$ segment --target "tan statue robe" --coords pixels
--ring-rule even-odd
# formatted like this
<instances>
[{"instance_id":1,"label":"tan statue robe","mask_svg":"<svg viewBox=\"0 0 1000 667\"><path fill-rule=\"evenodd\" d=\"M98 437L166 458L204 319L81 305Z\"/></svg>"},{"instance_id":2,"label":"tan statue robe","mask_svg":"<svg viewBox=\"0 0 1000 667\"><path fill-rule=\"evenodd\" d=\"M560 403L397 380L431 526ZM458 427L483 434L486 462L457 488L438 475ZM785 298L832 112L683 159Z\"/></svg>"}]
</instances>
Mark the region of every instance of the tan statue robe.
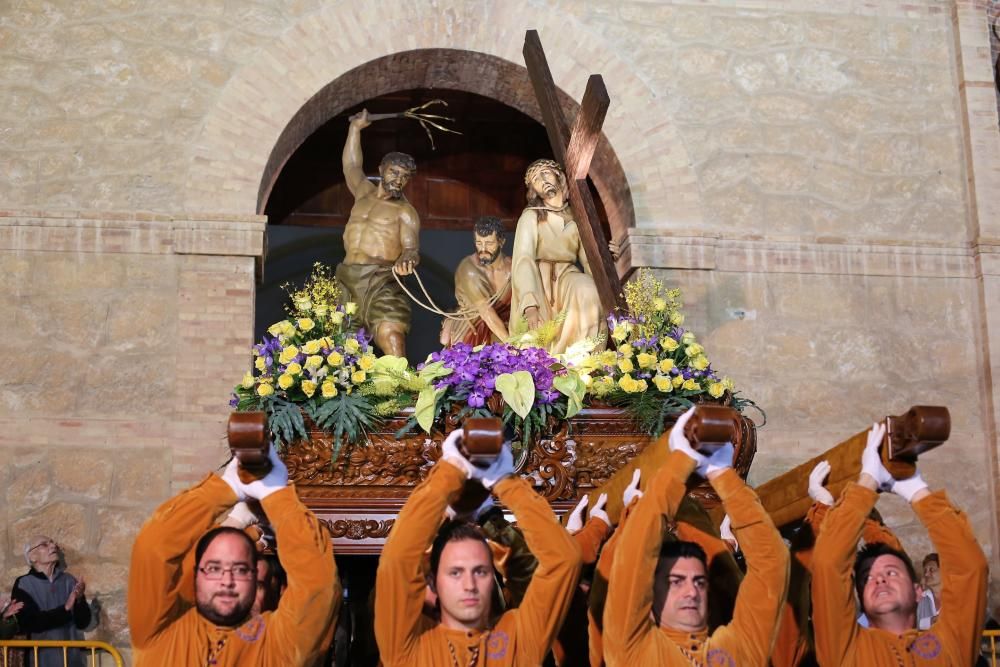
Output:
<instances>
[{"instance_id":1,"label":"tan statue robe","mask_svg":"<svg viewBox=\"0 0 1000 667\"><path fill-rule=\"evenodd\" d=\"M565 311L565 318L559 334L548 349L553 353L564 352L570 345L587 337L598 336L604 315L601 311L600 300L580 237L576 222L571 219L571 209L567 208L563 213L547 212L546 220L538 222L538 210L526 208L518 220L512 253L512 297L510 329L529 306L538 306L541 321L550 320ZM577 261L584 268L582 272L577 266Z\"/></svg>"},{"instance_id":2,"label":"tan statue robe","mask_svg":"<svg viewBox=\"0 0 1000 667\"><path fill-rule=\"evenodd\" d=\"M460 311L473 308L479 303L491 301L495 295L494 288L486 268L480 265L476 254L464 257L455 272L455 293ZM443 326L449 330L451 343L465 342L473 346L497 342L497 338L483 319L475 313L464 320L445 320ZM503 321L508 320L510 315L510 287L509 282L501 288L501 293L492 306L498 317ZM496 261L506 264L509 275L510 258L502 254Z\"/></svg>"}]
</instances>

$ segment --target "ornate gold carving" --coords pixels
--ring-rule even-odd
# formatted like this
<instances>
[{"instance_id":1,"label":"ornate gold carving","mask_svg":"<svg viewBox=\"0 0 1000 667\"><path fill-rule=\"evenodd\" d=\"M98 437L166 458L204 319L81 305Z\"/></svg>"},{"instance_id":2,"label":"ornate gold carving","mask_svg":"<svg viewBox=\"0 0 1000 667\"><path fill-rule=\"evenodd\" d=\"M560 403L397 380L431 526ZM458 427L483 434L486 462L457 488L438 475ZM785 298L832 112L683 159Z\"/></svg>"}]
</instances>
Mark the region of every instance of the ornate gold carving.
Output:
<instances>
[{"instance_id":1,"label":"ornate gold carving","mask_svg":"<svg viewBox=\"0 0 1000 667\"><path fill-rule=\"evenodd\" d=\"M346 539L358 541L370 539L382 539L387 537L396 519L375 520L367 519L343 519L329 520L321 519L320 521L328 528L335 539Z\"/></svg>"}]
</instances>

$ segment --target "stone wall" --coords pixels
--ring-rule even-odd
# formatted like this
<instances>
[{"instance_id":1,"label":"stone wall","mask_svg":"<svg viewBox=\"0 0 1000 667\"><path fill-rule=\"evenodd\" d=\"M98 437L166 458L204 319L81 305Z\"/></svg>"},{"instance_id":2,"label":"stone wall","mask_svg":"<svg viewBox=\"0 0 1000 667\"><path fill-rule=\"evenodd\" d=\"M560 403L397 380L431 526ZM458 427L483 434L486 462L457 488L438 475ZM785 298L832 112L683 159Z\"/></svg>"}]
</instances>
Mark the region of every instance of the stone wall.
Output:
<instances>
[{"instance_id":1,"label":"stone wall","mask_svg":"<svg viewBox=\"0 0 1000 667\"><path fill-rule=\"evenodd\" d=\"M949 404L956 422L948 458L968 467L952 494L969 513L994 564L997 560L996 446L1000 398L992 390L1000 352L1000 160L986 1L642 0L419 0L398 4L199 0L20 2L0 8L0 225L0 268L10 279L0 298L0 319L16 332L17 348L0 374L0 443L4 448L0 586L21 571L20 543L38 529L64 541L70 563L108 603L102 636L125 644L123 595L130 539L152 507L220 462L228 391L247 365L253 317L254 272L263 253L257 197L273 147L296 112L329 82L394 50L454 49L410 87L466 87L478 72L460 56L469 50L520 65L524 30L538 28L558 86L579 101L590 73L602 72L613 99L605 134L629 182L637 225L615 231L625 249L620 268L652 266L685 290L691 325L705 336L714 360L769 411L753 478L761 482L883 415L920 402ZM906 509L885 502L888 519L918 555L929 547ZM949 480L941 454L926 462L932 484Z\"/></svg>"}]
</instances>

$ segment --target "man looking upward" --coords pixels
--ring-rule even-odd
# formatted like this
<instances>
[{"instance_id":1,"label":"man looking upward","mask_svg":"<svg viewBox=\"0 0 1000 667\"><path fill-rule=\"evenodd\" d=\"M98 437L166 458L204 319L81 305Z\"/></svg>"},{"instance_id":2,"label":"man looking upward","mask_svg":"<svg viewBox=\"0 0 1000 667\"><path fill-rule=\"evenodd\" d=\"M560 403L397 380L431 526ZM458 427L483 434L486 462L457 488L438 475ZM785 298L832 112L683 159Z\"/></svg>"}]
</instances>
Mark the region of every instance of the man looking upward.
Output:
<instances>
[{"instance_id":1,"label":"man looking upward","mask_svg":"<svg viewBox=\"0 0 1000 667\"><path fill-rule=\"evenodd\" d=\"M355 199L343 236L346 253L345 261L336 268L336 278L349 291L348 298L358 304L358 321L374 338L375 344L386 354L405 357L405 337L410 327L410 308L405 296L393 277L393 269L401 275L409 275L419 262L419 216L403 194L403 189L417 169L413 158L405 153L392 152L385 155L379 167L380 179L377 185L370 182L363 172L360 132L371 124L366 109L350 118L350 126L342 157L342 165L346 183Z\"/></svg>"}]
</instances>

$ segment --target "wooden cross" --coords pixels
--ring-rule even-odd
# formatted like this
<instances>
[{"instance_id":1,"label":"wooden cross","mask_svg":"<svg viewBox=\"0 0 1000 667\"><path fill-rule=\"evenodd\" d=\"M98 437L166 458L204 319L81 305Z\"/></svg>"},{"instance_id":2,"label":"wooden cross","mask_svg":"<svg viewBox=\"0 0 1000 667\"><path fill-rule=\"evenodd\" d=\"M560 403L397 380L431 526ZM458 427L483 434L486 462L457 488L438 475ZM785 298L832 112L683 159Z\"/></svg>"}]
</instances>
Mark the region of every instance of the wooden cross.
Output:
<instances>
[{"instance_id":1,"label":"wooden cross","mask_svg":"<svg viewBox=\"0 0 1000 667\"><path fill-rule=\"evenodd\" d=\"M586 178L599 138L610 100L601 74L590 75L579 111L571 130L560 108L555 84L537 30L527 30L525 38L523 54L529 75L542 115L544 125L556 160L562 164L566 173L570 203L604 311L609 313L617 306L624 306L620 281Z\"/></svg>"}]
</instances>

